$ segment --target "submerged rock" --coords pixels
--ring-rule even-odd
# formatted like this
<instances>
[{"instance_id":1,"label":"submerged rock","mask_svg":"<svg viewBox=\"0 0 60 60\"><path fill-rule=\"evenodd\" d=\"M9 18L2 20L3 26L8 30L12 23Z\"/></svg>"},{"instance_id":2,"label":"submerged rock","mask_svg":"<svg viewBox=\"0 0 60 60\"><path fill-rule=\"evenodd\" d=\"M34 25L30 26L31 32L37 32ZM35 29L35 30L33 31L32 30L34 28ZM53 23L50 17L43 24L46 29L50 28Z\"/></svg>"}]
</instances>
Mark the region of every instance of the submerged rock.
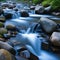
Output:
<instances>
[{"instance_id":1,"label":"submerged rock","mask_svg":"<svg viewBox=\"0 0 60 60\"><path fill-rule=\"evenodd\" d=\"M27 13L25 10L23 10L20 12L22 18L23 17L29 17L28 11Z\"/></svg>"},{"instance_id":2,"label":"submerged rock","mask_svg":"<svg viewBox=\"0 0 60 60\"><path fill-rule=\"evenodd\" d=\"M8 43L0 41L0 48L2 49L6 49L7 50L14 55L16 54L16 53L13 47L8 44Z\"/></svg>"},{"instance_id":3,"label":"submerged rock","mask_svg":"<svg viewBox=\"0 0 60 60\"><path fill-rule=\"evenodd\" d=\"M16 58L10 53L6 50L4 49L0 49L0 60L16 60Z\"/></svg>"},{"instance_id":4,"label":"submerged rock","mask_svg":"<svg viewBox=\"0 0 60 60\"><path fill-rule=\"evenodd\" d=\"M50 33L54 31L55 29L56 31L57 24L53 21L47 18L40 18L40 23L45 32Z\"/></svg>"}]
</instances>

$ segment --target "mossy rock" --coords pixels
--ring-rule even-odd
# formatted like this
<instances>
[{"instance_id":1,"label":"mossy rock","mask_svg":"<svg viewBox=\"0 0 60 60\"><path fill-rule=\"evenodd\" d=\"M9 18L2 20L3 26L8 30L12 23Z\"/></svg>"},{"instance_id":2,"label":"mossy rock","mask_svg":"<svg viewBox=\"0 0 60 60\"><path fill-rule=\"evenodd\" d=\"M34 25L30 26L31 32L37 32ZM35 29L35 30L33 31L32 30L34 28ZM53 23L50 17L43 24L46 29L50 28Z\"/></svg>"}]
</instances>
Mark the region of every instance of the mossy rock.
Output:
<instances>
[{"instance_id":1,"label":"mossy rock","mask_svg":"<svg viewBox=\"0 0 60 60\"><path fill-rule=\"evenodd\" d=\"M3 38L3 35L0 35L0 38Z\"/></svg>"},{"instance_id":2,"label":"mossy rock","mask_svg":"<svg viewBox=\"0 0 60 60\"><path fill-rule=\"evenodd\" d=\"M0 27L4 27L4 23L0 22Z\"/></svg>"},{"instance_id":3,"label":"mossy rock","mask_svg":"<svg viewBox=\"0 0 60 60\"><path fill-rule=\"evenodd\" d=\"M16 30L16 26L12 24L10 24L6 26L6 29L9 30Z\"/></svg>"},{"instance_id":4,"label":"mossy rock","mask_svg":"<svg viewBox=\"0 0 60 60\"><path fill-rule=\"evenodd\" d=\"M0 60L16 60L14 56L6 50L4 49L0 49Z\"/></svg>"},{"instance_id":5,"label":"mossy rock","mask_svg":"<svg viewBox=\"0 0 60 60\"><path fill-rule=\"evenodd\" d=\"M0 28L0 34L6 34L8 32L7 29L4 28Z\"/></svg>"},{"instance_id":6,"label":"mossy rock","mask_svg":"<svg viewBox=\"0 0 60 60\"><path fill-rule=\"evenodd\" d=\"M6 20L4 16L0 16L0 22L5 22Z\"/></svg>"}]
</instances>

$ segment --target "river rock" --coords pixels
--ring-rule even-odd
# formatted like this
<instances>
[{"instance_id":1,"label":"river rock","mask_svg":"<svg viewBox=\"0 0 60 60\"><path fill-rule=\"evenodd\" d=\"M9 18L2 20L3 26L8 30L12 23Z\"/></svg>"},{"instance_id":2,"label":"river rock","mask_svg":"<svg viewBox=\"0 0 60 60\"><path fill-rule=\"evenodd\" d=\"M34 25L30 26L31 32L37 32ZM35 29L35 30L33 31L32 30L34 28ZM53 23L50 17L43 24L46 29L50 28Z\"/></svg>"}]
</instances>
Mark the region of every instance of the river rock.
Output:
<instances>
[{"instance_id":1,"label":"river rock","mask_svg":"<svg viewBox=\"0 0 60 60\"><path fill-rule=\"evenodd\" d=\"M27 13L25 10L23 10L20 12L22 18L23 17L29 17L28 11Z\"/></svg>"},{"instance_id":2,"label":"river rock","mask_svg":"<svg viewBox=\"0 0 60 60\"><path fill-rule=\"evenodd\" d=\"M6 19L12 19L12 13L5 13L4 15Z\"/></svg>"},{"instance_id":3,"label":"river rock","mask_svg":"<svg viewBox=\"0 0 60 60\"><path fill-rule=\"evenodd\" d=\"M38 4L35 8L35 13L38 14L45 12L44 11L44 7L39 5Z\"/></svg>"},{"instance_id":4,"label":"river rock","mask_svg":"<svg viewBox=\"0 0 60 60\"><path fill-rule=\"evenodd\" d=\"M2 8L0 6L0 15L3 14L4 14L4 12Z\"/></svg>"},{"instance_id":5,"label":"river rock","mask_svg":"<svg viewBox=\"0 0 60 60\"><path fill-rule=\"evenodd\" d=\"M0 22L0 27L4 27L4 23Z\"/></svg>"},{"instance_id":6,"label":"river rock","mask_svg":"<svg viewBox=\"0 0 60 60\"><path fill-rule=\"evenodd\" d=\"M12 24L8 24L6 27L7 30L15 31L16 30L16 26Z\"/></svg>"},{"instance_id":7,"label":"river rock","mask_svg":"<svg viewBox=\"0 0 60 60\"><path fill-rule=\"evenodd\" d=\"M60 17L60 12L52 12L53 15L58 16Z\"/></svg>"},{"instance_id":8,"label":"river rock","mask_svg":"<svg viewBox=\"0 0 60 60\"><path fill-rule=\"evenodd\" d=\"M5 22L6 20L4 16L0 16L0 22Z\"/></svg>"},{"instance_id":9,"label":"river rock","mask_svg":"<svg viewBox=\"0 0 60 60\"><path fill-rule=\"evenodd\" d=\"M53 32L50 38L50 39L54 46L60 46L60 32Z\"/></svg>"},{"instance_id":10,"label":"river rock","mask_svg":"<svg viewBox=\"0 0 60 60\"><path fill-rule=\"evenodd\" d=\"M4 49L0 49L0 60L16 60L16 59L11 53Z\"/></svg>"},{"instance_id":11,"label":"river rock","mask_svg":"<svg viewBox=\"0 0 60 60\"><path fill-rule=\"evenodd\" d=\"M55 22L47 18L40 18L40 23L43 29L46 33L51 33L52 32L56 29L57 25Z\"/></svg>"},{"instance_id":12,"label":"river rock","mask_svg":"<svg viewBox=\"0 0 60 60\"><path fill-rule=\"evenodd\" d=\"M46 7L44 13L47 14L51 14L52 10L51 12L51 6L47 6L49 7Z\"/></svg>"},{"instance_id":13,"label":"river rock","mask_svg":"<svg viewBox=\"0 0 60 60\"><path fill-rule=\"evenodd\" d=\"M4 8L8 7L10 5L7 3L3 3L0 5Z\"/></svg>"},{"instance_id":14,"label":"river rock","mask_svg":"<svg viewBox=\"0 0 60 60\"><path fill-rule=\"evenodd\" d=\"M3 28L0 28L0 34L6 34L7 33L7 29Z\"/></svg>"},{"instance_id":15,"label":"river rock","mask_svg":"<svg viewBox=\"0 0 60 60\"><path fill-rule=\"evenodd\" d=\"M30 6L30 10L35 10L35 6Z\"/></svg>"},{"instance_id":16,"label":"river rock","mask_svg":"<svg viewBox=\"0 0 60 60\"><path fill-rule=\"evenodd\" d=\"M16 54L16 53L13 47L8 44L8 43L0 41L0 48L2 49L6 49L7 50L14 55Z\"/></svg>"}]
</instances>

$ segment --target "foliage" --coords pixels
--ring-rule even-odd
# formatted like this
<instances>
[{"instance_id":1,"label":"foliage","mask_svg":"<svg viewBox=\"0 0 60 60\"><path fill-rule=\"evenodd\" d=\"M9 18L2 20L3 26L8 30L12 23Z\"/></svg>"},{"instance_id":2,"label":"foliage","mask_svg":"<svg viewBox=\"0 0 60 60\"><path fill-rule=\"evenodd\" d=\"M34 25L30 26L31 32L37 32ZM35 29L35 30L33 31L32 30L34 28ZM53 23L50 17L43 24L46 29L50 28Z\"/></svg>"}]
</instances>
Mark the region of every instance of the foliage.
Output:
<instances>
[{"instance_id":1,"label":"foliage","mask_svg":"<svg viewBox=\"0 0 60 60\"><path fill-rule=\"evenodd\" d=\"M33 3L36 4L40 4L40 0L33 0Z\"/></svg>"},{"instance_id":2,"label":"foliage","mask_svg":"<svg viewBox=\"0 0 60 60\"><path fill-rule=\"evenodd\" d=\"M0 0L0 2L5 2L7 0Z\"/></svg>"},{"instance_id":3,"label":"foliage","mask_svg":"<svg viewBox=\"0 0 60 60\"><path fill-rule=\"evenodd\" d=\"M51 5L52 9L56 9L60 8L60 0L44 0L42 3L43 6L46 6Z\"/></svg>"}]
</instances>

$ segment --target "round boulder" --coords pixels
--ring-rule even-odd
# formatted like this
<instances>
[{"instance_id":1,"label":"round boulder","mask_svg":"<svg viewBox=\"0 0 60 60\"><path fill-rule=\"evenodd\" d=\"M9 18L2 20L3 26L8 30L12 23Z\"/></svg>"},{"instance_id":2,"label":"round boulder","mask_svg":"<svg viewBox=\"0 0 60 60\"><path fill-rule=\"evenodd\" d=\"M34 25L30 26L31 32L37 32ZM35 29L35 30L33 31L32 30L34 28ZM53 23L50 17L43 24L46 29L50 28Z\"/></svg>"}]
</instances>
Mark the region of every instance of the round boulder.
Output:
<instances>
[{"instance_id":1,"label":"round boulder","mask_svg":"<svg viewBox=\"0 0 60 60\"><path fill-rule=\"evenodd\" d=\"M4 16L0 16L0 22L5 22L6 20Z\"/></svg>"},{"instance_id":2,"label":"round boulder","mask_svg":"<svg viewBox=\"0 0 60 60\"><path fill-rule=\"evenodd\" d=\"M13 47L8 44L8 43L0 41L0 47L1 49L5 49L9 51L11 54L15 55L16 53Z\"/></svg>"},{"instance_id":3,"label":"round boulder","mask_svg":"<svg viewBox=\"0 0 60 60\"><path fill-rule=\"evenodd\" d=\"M46 33L52 33L55 29L56 31L57 24L53 21L47 18L40 18L39 24L40 23L43 29Z\"/></svg>"},{"instance_id":4,"label":"round boulder","mask_svg":"<svg viewBox=\"0 0 60 60\"><path fill-rule=\"evenodd\" d=\"M44 7L39 5L38 4L35 8L35 13L38 14L44 13Z\"/></svg>"},{"instance_id":5,"label":"round boulder","mask_svg":"<svg viewBox=\"0 0 60 60\"><path fill-rule=\"evenodd\" d=\"M23 10L20 12L21 16L22 17L29 17L29 14L24 10Z\"/></svg>"},{"instance_id":6,"label":"round boulder","mask_svg":"<svg viewBox=\"0 0 60 60\"><path fill-rule=\"evenodd\" d=\"M53 32L50 38L50 40L54 46L60 46L60 32Z\"/></svg>"},{"instance_id":7,"label":"round boulder","mask_svg":"<svg viewBox=\"0 0 60 60\"><path fill-rule=\"evenodd\" d=\"M10 24L6 26L6 29L9 30L16 31L16 26L12 24Z\"/></svg>"},{"instance_id":8,"label":"round boulder","mask_svg":"<svg viewBox=\"0 0 60 60\"><path fill-rule=\"evenodd\" d=\"M6 50L4 49L0 49L0 60L16 60L16 58L10 53Z\"/></svg>"},{"instance_id":9,"label":"round boulder","mask_svg":"<svg viewBox=\"0 0 60 60\"><path fill-rule=\"evenodd\" d=\"M7 29L3 28L0 28L0 34L2 34L2 35L7 33Z\"/></svg>"}]
</instances>

